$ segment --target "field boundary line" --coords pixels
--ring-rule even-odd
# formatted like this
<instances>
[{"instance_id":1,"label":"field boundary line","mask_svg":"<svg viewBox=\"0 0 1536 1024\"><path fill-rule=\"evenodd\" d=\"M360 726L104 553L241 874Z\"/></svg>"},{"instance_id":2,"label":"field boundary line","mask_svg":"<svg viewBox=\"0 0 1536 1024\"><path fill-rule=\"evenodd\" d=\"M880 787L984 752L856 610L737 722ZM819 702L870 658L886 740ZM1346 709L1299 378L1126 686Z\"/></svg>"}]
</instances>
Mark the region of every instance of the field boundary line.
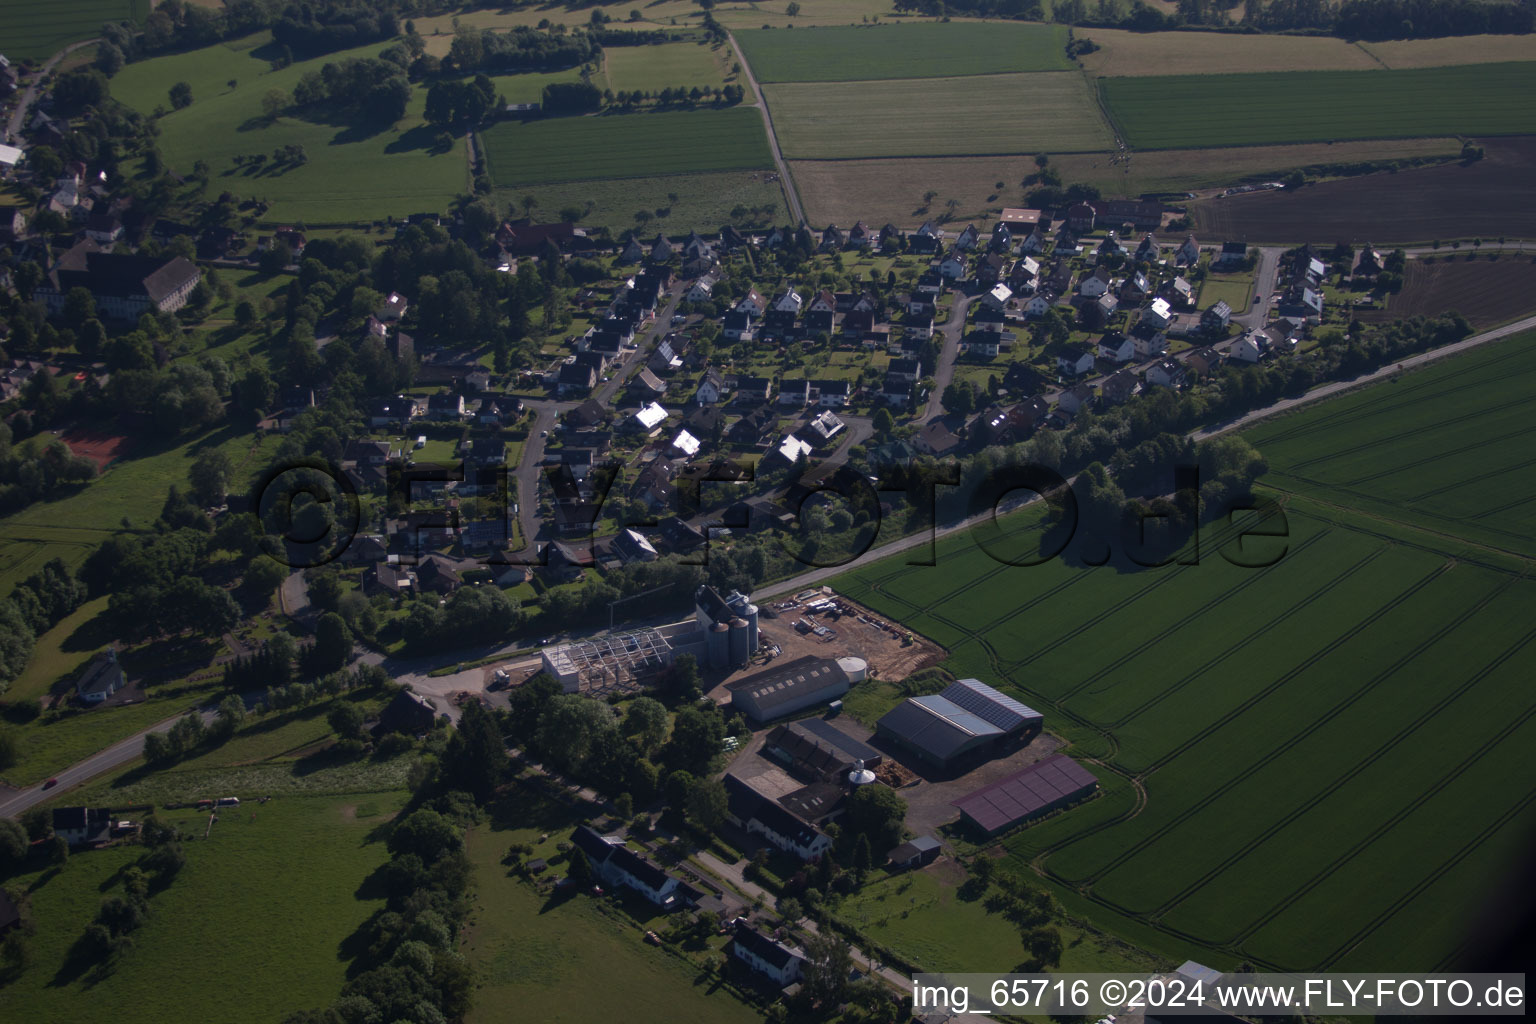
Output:
<instances>
[{"instance_id":1,"label":"field boundary line","mask_svg":"<svg viewBox=\"0 0 1536 1024\"><path fill-rule=\"evenodd\" d=\"M1371 766L1403 742L1437 714L1469 692L1506 662L1518 651L1528 645L1536 634L1533 630L1514 642L1460 686L1450 691L1349 768L1340 772L1340 777L1350 777ZM1279 818L1207 872L1194 880L1153 912L1155 917L1163 916L1293 822L1308 813L1337 790L1326 786L1285 815ZM1411 803L1360 840L1352 847L1261 915L1259 919L1240 929L1228 942L1240 942L1378 838L1381 834L1415 809ZM1423 794L1416 794L1411 800L1419 801L1441 789L1478 759L1473 753ZM1479 611L1505 592L1515 581L1509 580L1496 587L1476 604L1469 615Z\"/></svg>"}]
</instances>

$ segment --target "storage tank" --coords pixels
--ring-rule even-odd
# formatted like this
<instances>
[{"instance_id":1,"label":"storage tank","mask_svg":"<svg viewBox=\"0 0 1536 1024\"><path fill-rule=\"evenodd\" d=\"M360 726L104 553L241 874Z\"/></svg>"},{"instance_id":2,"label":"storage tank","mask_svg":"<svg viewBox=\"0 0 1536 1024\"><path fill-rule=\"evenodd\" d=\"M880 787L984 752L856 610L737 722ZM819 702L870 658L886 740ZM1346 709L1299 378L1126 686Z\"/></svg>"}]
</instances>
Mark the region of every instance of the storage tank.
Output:
<instances>
[{"instance_id":1,"label":"storage tank","mask_svg":"<svg viewBox=\"0 0 1536 1024\"><path fill-rule=\"evenodd\" d=\"M759 610L756 604L747 603L745 616L748 626L749 650L751 654L756 654L760 645L759 620Z\"/></svg>"},{"instance_id":2,"label":"storage tank","mask_svg":"<svg viewBox=\"0 0 1536 1024\"><path fill-rule=\"evenodd\" d=\"M730 661L729 641L729 626L723 622L718 622L711 627L707 635L707 657L709 665L716 668L725 667Z\"/></svg>"},{"instance_id":3,"label":"storage tank","mask_svg":"<svg viewBox=\"0 0 1536 1024\"><path fill-rule=\"evenodd\" d=\"M734 666L742 665L748 662L750 658L750 645L748 635L748 628L746 620L741 618L736 618L730 621L729 632L730 664Z\"/></svg>"},{"instance_id":4,"label":"storage tank","mask_svg":"<svg viewBox=\"0 0 1536 1024\"><path fill-rule=\"evenodd\" d=\"M848 677L850 683L857 683L865 680L868 676L868 665L864 659L850 656L836 658L838 665Z\"/></svg>"},{"instance_id":5,"label":"storage tank","mask_svg":"<svg viewBox=\"0 0 1536 1024\"><path fill-rule=\"evenodd\" d=\"M848 775L848 780L851 790L862 786L872 784L877 780L874 772L866 768L862 759L857 759L854 763L852 769Z\"/></svg>"}]
</instances>

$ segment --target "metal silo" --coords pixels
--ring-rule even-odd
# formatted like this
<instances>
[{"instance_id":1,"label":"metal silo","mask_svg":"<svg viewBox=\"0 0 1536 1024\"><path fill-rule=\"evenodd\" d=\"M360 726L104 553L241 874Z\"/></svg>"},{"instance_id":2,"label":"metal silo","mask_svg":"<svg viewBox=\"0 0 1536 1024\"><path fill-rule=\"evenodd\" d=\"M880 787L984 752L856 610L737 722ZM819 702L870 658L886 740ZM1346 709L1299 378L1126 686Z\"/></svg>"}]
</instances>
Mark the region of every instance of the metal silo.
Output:
<instances>
[{"instance_id":1,"label":"metal silo","mask_svg":"<svg viewBox=\"0 0 1536 1024\"><path fill-rule=\"evenodd\" d=\"M750 649L748 635L748 625L746 620L742 618L736 618L730 621L729 630L730 664L734 666L745 665L750 657Z\"/></svg>"},{"instance_id":2,"label":"metal silo","mask_svg":"<svg viewBox=\"0 0 1536 1024\"><path fill-rule=\"evenodd\" d=\"M760 639L758 617L758 606L748 603L746 607L745 617L748 624L749 653L754 654L758 652L760 644Z\"/></svg>"},{"instance_id":3,"label":"metal silo","mask_svg":"<svg viewBox=\"0 0 1536 1024\"><path fill-rule=\"evenodd\" d=\"M723 622L717 622L710 629L707 635L707 655L709 666L716 668L724 667L730 662L729 639L729 626Z\"/></svg>"}]
</instances>

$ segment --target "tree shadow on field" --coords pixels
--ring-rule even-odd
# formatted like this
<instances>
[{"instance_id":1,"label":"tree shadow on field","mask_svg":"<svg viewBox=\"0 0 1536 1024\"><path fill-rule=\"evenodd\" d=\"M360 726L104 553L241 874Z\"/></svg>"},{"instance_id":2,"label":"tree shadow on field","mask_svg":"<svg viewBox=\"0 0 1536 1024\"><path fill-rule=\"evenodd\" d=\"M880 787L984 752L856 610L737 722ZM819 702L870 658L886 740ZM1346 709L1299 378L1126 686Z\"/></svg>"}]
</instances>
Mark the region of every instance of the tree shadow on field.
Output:
<instances>
[{"instance_id":1,"label":"tree shadow on field","mask_svg":"<svg viewBox=\"0 0 1536 1024\"><path fill-rule=\"evenodd\" d=\"M425 124L421 124L405 131L396 139L384 147L384 153L391 154L421 150L438 152L435 141L439 131Z\"/></svg>"},{"instance_id":2,"label":"tree shadow on field","mask_svg":"<svg viewBox=\"0 0 1536 1024\"><path fill-rule=\"evenodd\" d=\"M105 647L115 639L115 632L108 621L108 612L104 609L96 615L82 623L60 642L61 651L75 653L97 651Z\"/></svg>"}]
</instances>

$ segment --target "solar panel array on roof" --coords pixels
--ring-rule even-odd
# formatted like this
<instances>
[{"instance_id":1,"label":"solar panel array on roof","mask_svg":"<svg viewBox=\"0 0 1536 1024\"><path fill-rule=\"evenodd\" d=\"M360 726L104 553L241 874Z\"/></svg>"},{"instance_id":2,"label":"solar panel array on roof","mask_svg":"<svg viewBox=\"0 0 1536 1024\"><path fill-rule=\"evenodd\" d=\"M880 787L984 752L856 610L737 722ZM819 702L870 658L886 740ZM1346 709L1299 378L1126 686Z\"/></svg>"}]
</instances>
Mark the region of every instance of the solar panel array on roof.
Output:
<instances>
[{"instance_id":1,"label":"solar panel array on roof","mask_svg":"<svg viewBox=\"0 0 1536 1024\"><path fill-rule=\"evenodd\" d=\"M973 677L956 681L941 692L940 696L978 716L1005 732L1013 732L1031 719L1043 719L1041 714Z\"/></svg>"},{"instance_id":2,"label":"solar panel array on roof","mask_svg":"<svg viewBox=\"0 0 1536 1024\"><path fill-rule=\"evenodd\" d=\"M1097 778L1066 755L1056 754L953 802L965 816L988 834L997 832L1045 810L1088 794L1097 787Z\"/></svg>"},{"instance_id":3,"label":"solar panel array on roof","mask_svg":"<svg viewBox=\"0 0 1536 1024\"><path fill-rule=\"evenodd\" d=\"M907 746L939 762L945 762L990 738L1002 735L1001 730L942 697L936 695L906 699L879 720L877 730L895 738Z\"/></svg>"}]
</instances>

